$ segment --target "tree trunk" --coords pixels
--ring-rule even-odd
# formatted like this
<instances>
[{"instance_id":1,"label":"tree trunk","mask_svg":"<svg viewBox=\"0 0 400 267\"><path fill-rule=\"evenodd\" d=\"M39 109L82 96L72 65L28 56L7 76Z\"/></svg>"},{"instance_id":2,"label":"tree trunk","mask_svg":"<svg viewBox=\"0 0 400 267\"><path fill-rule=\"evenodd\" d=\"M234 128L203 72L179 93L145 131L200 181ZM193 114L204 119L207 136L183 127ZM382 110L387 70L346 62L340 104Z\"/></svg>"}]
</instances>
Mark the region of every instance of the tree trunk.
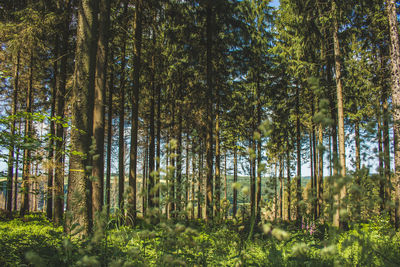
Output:
<instances>
[{"instance_id":1,"label":"tree trunk","mask_svg":"<svg viewBox=\"0 0 400 267\"><path fill-rule=\"evenodd\" d=\"M146 126L145 127L145 142L143 146L143 150L142 175L142 188L141 192L142 196L142 212L143 216L145 216L147 211L148 203L149 190L148 183L147 169L148 163L148 147L149 141L148 130Z\"/></svg>"},{"instance_id":2,"label":"tree trunk","mask_svg":"<svg viewBox=\"0 0 400 267\"><path fill-rule=\"evenodd\" d=\"M51 97L51 114L49 134L50 135L48 151L48 169L47 192L47 201L46 210L47 218L51 221L53 214L53 195L54 189L53 191L54 169L54 145L55 127L55 123L53 119L55 115L57 92L57 85L58 63L55 59L53 67L53 81ZM59 55L58 56L59 41L57 36L56 38L54 52L54 58L57 59Z\"/></svg>"},{"instance_id":3,"label":"tree trunk","mask_svg":"<svg viewBox=\"0 0 400 267\"><path fill-rule=\"evenodd\" d=\"M196 153L195 138L192 138L192 174L191 193L191 201L192 205L191 212L191 218L194 219L195 217L194 207L195 203L195 187L196 177L195 179L196 173L196 168L197 170L198 166L196 166Z\"/></svg>"},{"instance_id":4,"label":"tree trunk","mask_svg":"<svg viewBox=\"0 0 400 267\"><path fill-rule=\"evenodd\" d=\"M66 229L69 234L77 233L79 237L88 236L91 231L92 224L91 220L92 216L92 210L90 186L90 180L91 172L87 168L90 164L90 154L91 136L93 129L93 105L95 81L96 57L97 48L98 10L98 2L93 0L82 0L79 4L76 48L74 81L72 93L72 125L77 128L71 131L71 151L77 152L71 154L70 159L68 189L68 206L71 217L67 219ZM82 231L77 232L77 228L72 229L75 224L80 225Z\"/></svg>"},{"instance_id":5,"label":"tree trunk","mask_svg":"<svg viewBox=\"0 0 400 267\"><path fill-rule=\"evenodd\" d=\"M25 148L24 151L23 169L22 192L21 204L20 215L23 217L29 210L29 191L31 159L30 160L31 154L30 148ZM30 117L32 113L33 76L33 65L34 67L33 58L33 48L31 48L29 75L28 88L26 96L26 110L27 116L25 123L25 138L24 142L30 142L32 135L32 122Z\"/></svg>"},{"instance_id":6,"label":"tree trunk","mask_svg":"<svg viewBox=\"0 0 400 267\"><path fill-rule=\"evenodd\" d=\"M290 167L291 169L290 160L289 141L289 137L287 137L287 149L286 153L287 167L286 165L287 173L287 191L288 195L287 199L288 203L288 221L291 221L291 178Z\"/></svg>"},{"instance_id":7,"label":"tree trunk","mask_svg":"<svg viewBox=\"0 0 400 267\"><path fill-rule=\"evenodd\" d=\"M65 152L64 145L65 147L64 136L64 126L59 122L56 127L56 142L55 165L54 190L54 212L53 216L55 224L60 225L63 220L64 208L64 162ZM60 52L62 56L60 62L60 72L59 83L57 89L57 101L56 114L62 121L64 118L65 101L66 93L65 95L67 81L68 49L69 30L71 11L71 1L67 0L64 4L63 9L66 11L63 18L63 30L61 36L61 50Z\"/></svg>"},{"instance_id":8,"label":"tree trunk","mask_svg":"<svg viewBox=\"0 0 400 267\"><path fill-rule=\"evenodd\" d=\"M156 184L160 184L160 170L161 150L161 87L159 84L157 87L157 134L156 132L157 137L157 141L156 164ZM158 186L155 195L156 193L156 198L160 198L160 187Z\"/></svg>"},{"instance_id":9,"label":"tree trunk","mask_svg":"<svg viewBox=\"0 0 400 267\"><path fill-rule=\"evenodd\" d=\"M238 173L237 174L238 170L237 165L238 164L237 157L237 151L236 142L234 142L234 152L233 150L234 158L234 170L233 183L235 184L237 183ZM238 193L235 185L233 188L233 217L236 217L237 209L237 197Z\"/></svg>"},{"instance_id":10,"label":"tree trunk","mask_svg":"<svg viewBox=\"0 0 400 267\"><path fill-rule=\"evenodd\" d=\"M391 57L391 74L392 72L391 80L392 102L393 107L392 112L394 122L393 125L394 136L395 166L395 173L393 178L395 190L395 223L397 230L400 226L400 207L399 209L400 187L399 179L400 175L400 150L398 146L399 142L400 128L399 120L400 121L400 51L398 29L398 25L395 0L386 0L388 17L390 29L390 34L391 44L390 49Z\"/></svg>"},{"instance_id":11,"label":"tree trunk","mask_svg":"<svg viewBox=\"0 0 400 267\"><path fill-rule=\"evenodd\" d=\"M390 204L391 200L391 186L392 188L391 182L390 171L391 173L390 166L390 148L389 131L389 127L390 115L388 109L388 98L387 94L386 89L383 89L382 98L382 116L383 114L382 123L383 142L384 162L384 166L385 188L385 204L384 204L386 212L388 212L390 218L391 212Z\"/></svg>"},{"instance_id":12,"label":"tree trunk","mask_svg":"<svg viewBox=\"0 0 400 267\"><path fill-rule=\"evenodd\" d=\"M175 207L175 199L175 190L176 186L175 179L176 167L175 163L176 155L176 146L174 146L170 145L170 161L171 169L169 177L169 185L168 189L169 201L169 218L174 215ZM172 105L171 106L171 110L172 118L170 130L172 137L174 138L176 137L175 114L175 104L176 102L174 98Z\"/></svg>"},{"instance_id":13,"label":"tree trunk","mask_svg":"<svg viewBox=\"0 0 400 267\"><path fill-rule=\"evenodd\" d=\"M113 106L112 108L113 103L112 98L113 100L114 82L114 70L113 66L114 62L114 55L111 49L110 56L110 77L108 87L108 100L107 107L108 105L107 124L107 146L106 177L106 184L105 188L106 196L105 203L107 210L107 216L108 218L110 213L111 199L111 163L112 141L112 136L113 132L112 128L113 126L112 122L113 116Z\"/></svg>"},{"instance_id":14,"label":"tree trunk","mask_svg":"<svg viewBox=\"0 0 400 267\"><path fill-rule=\"evenodd\" d=\"M282 156L280 156L279 159L279 180L280 184L279 195L279 201L280 219L282 220L284 219L283 212L283 163Z\"/></svg>"},{"instance_id":15,"label":"tree trunk","mask_svg":"<svg viewBox=\"0 0 400 267\"><path fill-rule=\"evenodd\" d=\"M335 0L332 3L333 25L334 27L333 32L334 50L335 68L336 88L337 102L338 122L339 150L340 170L341 170L340 174L343 179L346 175L345 143L344 118L343 97L342 92L341 69L340 49L338 35L338 31L339 27L337 18L338 14ZM333 225L337 227L344 227L345 223L343 219L341 219L339 214L341 209L346 209L346 206L343 200L346 195L346 187L343 185L339 190L339 194L335 195L336 205L336 210L333 221Z\"/></svg>"},{"instance_id":16,"label":"tree trunk","mask_svg":"<svg viewBox=\"0 0 400 267\"><path fill-rule=\"evenodd\" d=\"M124 137L125 125L125 97L126 75L126 45L127 33L124 33L122 39L121 65L121 72L119 94L119 132L118 155L118 206L122 214L124 214L124 202L125 180L125 141ZM127 0L124 3L123 17L127 17L128 2Z\"/></svg>"},{"instance_id":17,"label":"tree trunk","mask_svg":"<svg viewBox=\"0 0 400 267\"><path fill-rule=\"evenodd\" d=\"M215 140L215 214L217 218L220 216L221 206L220 208L221 198L221 186L220 155L220 120L219 115L220 111L220 99L218 93L218 89L217 91L217 101L215 115L216 116L215 123L215 135L216 133Z\"/></svg>"},{"instance_id":18,"label":"tree trunk","mask_svg":"<svg viewBox=\"0 0 400 267\"><path fill-rule=\"evenodd\" d=\"M301 205L300 204L302 200L302 195L301 174L301 132L300 117L300 90L299 86L296 86L296 147L297 147L296 151L297 163L296 192L296 196L297 200L296 204L297 222L298 226L301 227L302 217Z\"/></svg>"},{"instance_id":19,"label":"tree trunk","mask_svg":"<svg viewBox=\"0 0 400 267\"><path fill-rule=\"evenodd\" d=\"M355 127L355 153L356 165L355 182L357 186L361 186L361 179L360 175L361 165L361 157L360 150L361 152L360 134L359 123L358 119L356 119L354 127ZM355 212L356 218L360 218L361 212L361 206L360 200L361 202L360 194L357 192L355 192Z\"/></svg>"},{"instance_id":20,"label":"tree trunk","mask_svg":"<svg viewBox=\"0 0 400 267\"><path fill-rule=\"evenodd\" d=\"M189 201L190 180L189 177L190 159L189 151L190 147L189 145L190 141L188 126L187 125L186 134L186 165L185 172L186 170L185 181L185 209L187 212L187 208ZM187 121L187 118L186 119Z\"/></svg>"},{"instance_id":21,"label":"tree trunk","mask_svg":"<svg viewBox=\"0 0 400 267\"><path fill-rule=\"evenodd\" d=\"M322 216L323 204L323 163L324 151L322 147L323 145L323 130L322 125L323 124L319 123L318 128L318 144L319 148L318 149L318 166L317 187L317 199L318 203L317 208L317 218L319 218Z\"/></svg>"},{"instance_id":22,"label":"tree trunk","mask_svg":"<svg viewBox=\"0 0 400 267\"><path fill-rule=\"evenodd\" d=\"M131 112L132 116L131 123L131 139L130 156L129 179L129 185L130 191L128 197L129 208L128 212L128 216L132 221L129 223L135 223L136 219L136 194L137 172L137 157L138 129L138 119L139 103L140 81L141 56L142 36L142 14L143 4L142 0L136 0L135 28L134 52L133 69L134 67L133 76L133 89L132 108Z\"/></svg>"},{"instance_id":23,"label":"tree trunk","mask_svg":"<svg viewBox=\"0 0 400 267\"><path fill-rule=\"evenodd\" d=\"M201 206L202 198L202 186L203 174L202 176L203 170L203 151L202 142L200 138L199 151L199 167L198 186L198 190L197 195L198 193L197 199L198 197L198 203L197 218L202 218L202 204Z\"/></svg>"},{"instance_id":24,"label":"tree trunk","mask_svg":"<svg viewBox=\"0 0 400 267\"><path fill-rule=\"evenodd\" d=\"M383 215L385 208L385 186L383 158L382 134L382 125L381 118L382 120L381 111L381 107L379 102L378 100L377 113L376 111L377 117L377 125L378 145L378 151L379 171L380 180L379 183L379 194L381 202L380 209L381 215Z\"/></svg>"},{"instance_id":25,"label":"tree trunk","mask_svg":"<svg viewBox=\"0 0 400 267\"><path fill-rule=\"evenodd\" d=\"M250 144L251 150L250 160L251 164L250 165L251 169L250 173L250 206L251 220L255 219L256 211L256 140L250 140ZM255 129L255 126L253 123L253 133Z\"/></svg>"},{"instance_id":26,"label":"tree trunk","mask_svg":"<svg viewBox=\"0 0 400 267\"><path fill-rule=\"evenodd\" d=\"M14 141L12 141L9 150L8 166L7 187L7 203L6 210L10 213L12 210L13 187L14 165L14 151L15 147L14 145ZM15 116L17 112L18 97L19 85L19 79L20 57L20 51L17 52L15 68L14 70L13 85L12 114L10 115ZM13 116L10 132L11 136L14 137L15 133L16 122L16 118ZM16 169L18 169L18 165L16 165ZM16 179L15 181L17 184L18 182Z\"/></svg>"},{"instance_id":27,"label":"tree trunk","mask_svg":"<svg viewBox=\"0 0 400 267\"><path fill-rule=\"evenodd\" d=\"M206 68L207 90L207 106L206 111L207 115L206 130L206 168L207 172L206 181L206 220L212 220L213 214L213 89L213 62L212 64L213 30L214 16L213 7L214 3L212 0L208 0L206 4Z\"/></svg>"},{"instance_id":28,"label":"tree trunk","mask_svg":"<svg viewBox=\"0 0 400 267\"><path fill-rule=\"evenodd\" d=\"M257 141L256 139L257 145L257 175L256 180L257 178L256 193L256 223L260 222L261 220L261 204L262 186L261 182L262 168L261 163L262 165L262 154L261 147L262 149L262 144L261 135L260 137ZM257 113L257 122L258 128L261 124L262 107L261 100L261 91L259 82L257 80L257 105L256 109Z\"/></svg>"},{"instance_id":29,"label":"tree trunk","mask_svg":"<svg viewBox=\"0 0 400 267\"><path fill-rule=\"evenodd\" d=\"M17 147L16 154L15 168L14 185L14 204L13 210L16 211L17 211L18 205L18 188L19 170L19 158L20 152L19 147ZM19 126L18 124L19 134L17 135L21 136L21 130L22 126L21 119L19 119Z\"/></svg>"},{"instance_id":30,"label":"tree trunk","mask_svg":"<svg viewBox=\"0 0 400 267\"><path fill-rule=\"evenodd\" d=\"M183 111L181 106L180 91L178 96L179 100L180 106L178 109L178 129L176 138L177 140L177 150L176 155L177 153L176 164L176 205L176 212L180 212L182 208L182 193L183 189L182 184L182 135L182 113Z\"/></svg>"},{"instance_id":31,"label":"tree trunk","mask_svg":"<svg viewBox=\"0 0 400 267\"><path fill-rule=\"evenodd\" d=\"M106 103L105 99L106 91L107 69L108 63L108 45L110 21L110 8L111 0L101 0L99 3L99 29L96 66L94 102L93 121L94 150L92 176L94 178L92 182L92 202L93 206L92 215L92 220L95 222L100 221L95 219L102 210L104 201L104 137L105 131L104 127L105 121L105 107Z\"/></svg>"},{"instance_id":32,"label":"tree trunk","mask_svg":"<svg viewBox=\"0 0 400 267\"><path fill-rule=\"evenodd\" d=\"M317 178L319 174L318 173L317 163L316 134L316 129L314 121L315 110L314 101L314 94L312 93L311 107L312 111L312 118L311 116L312 122L312 148L313 174L312 179L313 177L313 199L314 197L313 204L313 213L314 219L318 219L318 187Z\"/></svg>"},{"instance_id":33,"label":"tree trunk","mask_svg":"<svg viewBox=\"0 0 400 267\"><path fill-rule=\"evenodd\" d=\"M315 185L314 181L315 171L313 157L314 152L313 149L313 145L312 134L310 131L309 138L310 156L310 175L311 189L311 193L310 195L312 200L310 201L311 203L311 212L310 212L313 219L314 221L315 219L315 201L313 200L315 197Z\"/></svg>"},{"instance_id":34,"label":"tree trunk","mask_svg":"<svg viewBox=\"0 0 400 267\"><path fill-rule=\"evenodd\" d=\"M157 203L157 197L154 190L156 183L156 176L154 172L155 168L155 104L156 84L155 71L156 73L155 64L155 50L151 59L151 84L150 107L150 123L149 128L150 126L149 132L150 130L149 137L149 159L148 157L149 163L148 165L149 169L149 184L148 188L149 192L149 207L152 208L156 207ZM153 47L155 45L154 27L153 29Z\"/></svg>"}]
</instances>

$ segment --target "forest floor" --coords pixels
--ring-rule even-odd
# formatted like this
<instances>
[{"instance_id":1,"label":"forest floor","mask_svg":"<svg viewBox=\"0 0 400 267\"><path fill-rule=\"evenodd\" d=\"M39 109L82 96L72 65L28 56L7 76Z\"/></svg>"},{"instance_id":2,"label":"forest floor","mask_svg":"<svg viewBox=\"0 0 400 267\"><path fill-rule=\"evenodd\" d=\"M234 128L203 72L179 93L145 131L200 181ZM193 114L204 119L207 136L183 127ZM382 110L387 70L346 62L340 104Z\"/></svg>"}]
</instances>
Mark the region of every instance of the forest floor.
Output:
<instances>
[{"instance_id":1,"label":"forest floor","mask_svg":"<svg viewBox=\"0 0 400 267\"><path fill-rule=\"evenodd\" d=\"M54 227L41 212L14 219L0 218L0 266L400 266L400 233L395 231L389 223L381 218L376 218L367 223L350 225L350 231L338 232L325 225L309 225L300 230L294 224L283 222L266 223L257 228L253 236L249 238L249 222L231 220L209 223L197 220L167 221L155 224L147 220L140 220L136 228L122 226L115 217L107 221L104 228L97 231L91 239L80 240L64 234L62 227Z\"/></svg>"}]
</instances>

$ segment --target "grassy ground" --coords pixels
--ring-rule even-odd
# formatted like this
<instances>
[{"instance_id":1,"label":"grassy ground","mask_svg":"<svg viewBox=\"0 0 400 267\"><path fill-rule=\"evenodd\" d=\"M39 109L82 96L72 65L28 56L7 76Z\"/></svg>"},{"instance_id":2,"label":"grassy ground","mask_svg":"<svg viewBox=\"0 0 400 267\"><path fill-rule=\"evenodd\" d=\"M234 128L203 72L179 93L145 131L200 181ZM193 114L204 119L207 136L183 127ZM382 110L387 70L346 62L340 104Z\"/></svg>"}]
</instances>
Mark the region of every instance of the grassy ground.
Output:
<instances>
[{"instance_id":1,"label":"grassy ground","mask_svg":"<svg viewBox=\"0 0 400 267\"><path fill-rule=\"evenodd\" d=\"M248 239L248 230L246 222L228 221L205 224L199 221L162 222L157 224L146 220L141 220L135 228L122 227L114 217L108 221L106 228L99 231L90 239L80 241L63 233L61 227L55 227L45 219L43 214L36 214L11 220L1 219L0 226L0 266L400 266L400 237L384 219L376 218L368 224L352 224L349 231L340 233L330 230L326 225L310 226L306 229L299 230L291 224L277 222L260 226L252 239Z\"/></svg>"}]
</instances>

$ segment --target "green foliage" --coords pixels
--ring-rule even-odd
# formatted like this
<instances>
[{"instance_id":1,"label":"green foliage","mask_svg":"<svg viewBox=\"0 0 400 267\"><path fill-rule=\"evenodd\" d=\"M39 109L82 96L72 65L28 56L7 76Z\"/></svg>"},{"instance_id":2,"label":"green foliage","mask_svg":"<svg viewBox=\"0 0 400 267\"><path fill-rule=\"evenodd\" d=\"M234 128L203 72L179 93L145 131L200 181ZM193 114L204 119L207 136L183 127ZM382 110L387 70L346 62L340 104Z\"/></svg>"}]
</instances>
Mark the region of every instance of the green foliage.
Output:
<instances>
[{"instance_id":1,"label":"green foliage","mask_svg":"<svg viewBox=\"0 0 400 267\"><path fill-rule=\"evenodd\" d=\"M41 213L9 221L5 221L0 224L0 266L7 266L115 266L339 266L398 266L400 255L400 235L392 227L386 219L378 217L368 223L352 225L349 231L341 233L329 232L327 227L317 226L316 232L311 233L305 229L299 230L290 224L266 224L255 233L253 241L247 239L248 234L242 223L226 221L222 224L205 224L200 221L190 221L174 223L164 222L154 225L143 223L135 228L120 226L113 219L103 226L102 233L86 240L71 239L64 235L61 228L54 228Z\"/></svg>"}]
</instances>

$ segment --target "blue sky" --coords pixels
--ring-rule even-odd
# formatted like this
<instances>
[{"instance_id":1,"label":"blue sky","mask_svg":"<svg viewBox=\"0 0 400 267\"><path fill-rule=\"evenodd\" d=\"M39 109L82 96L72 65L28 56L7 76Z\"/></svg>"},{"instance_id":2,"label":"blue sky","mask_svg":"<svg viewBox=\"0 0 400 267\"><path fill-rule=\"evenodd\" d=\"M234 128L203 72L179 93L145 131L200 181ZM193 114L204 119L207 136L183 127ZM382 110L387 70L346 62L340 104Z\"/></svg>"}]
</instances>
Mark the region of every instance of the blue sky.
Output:
<instances>
[{"instance_id":1,"label":"blue sky","mask_svg":"<svg viewBox=\"0 0 400 267\"><path fill-rule=\"evenodd\" d=\"M272 0L270 4L272 7L276 7L279 6L279 0Z\"/></svg>"}]
</instances>

